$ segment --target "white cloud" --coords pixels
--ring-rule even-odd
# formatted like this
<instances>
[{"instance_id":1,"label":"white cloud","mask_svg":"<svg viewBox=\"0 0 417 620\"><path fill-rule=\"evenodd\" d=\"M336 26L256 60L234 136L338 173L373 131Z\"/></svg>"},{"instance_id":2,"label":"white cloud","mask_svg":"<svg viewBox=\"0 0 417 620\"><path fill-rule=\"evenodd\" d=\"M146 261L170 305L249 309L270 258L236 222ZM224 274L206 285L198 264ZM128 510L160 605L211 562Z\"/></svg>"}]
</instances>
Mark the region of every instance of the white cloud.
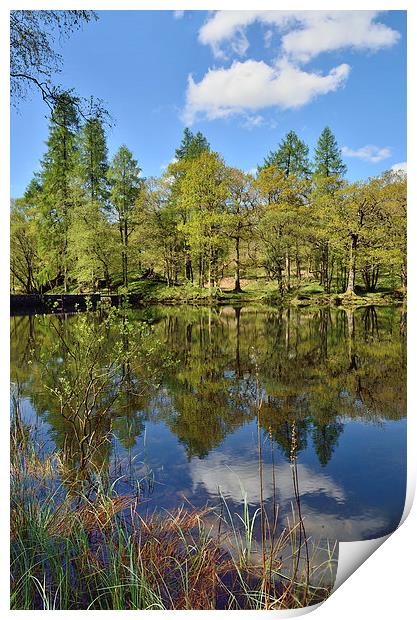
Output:
<instances>
[{"instance_id":1,"label":"white cloud","mask_svg":"<svg viewBox=\"0 0 417 620\"><path fill-rule=\"evenodd\" d=\"M306 464L298 463L297 468L300 495L303 513L303 519L307 533L317 541L321 538L339 540L360 540L371 536L375 533L389 527L387 517L374 508L363 507L359 512L342 485L324 471L315 471ZM219 491L226 500L239 504L245 499L252 506L259 506L260 500L259 467L256 453L245 453L244 457L234 453L214 451L204 460L193 458L190 464L190 473L194 493L201 484L211 497L218 497ZM291 521L292 507L295 500L291 466L287 463L279 463L275 465L274 472L271 463L263 463L263 498L266 502L275 496L279 506L280 518L284 520L287 515ZM317 508L317 501L319 497L326 498L322 511ZM274 478L276 483L274 490Z\"/></svg>"},{"instance_id":2,"label":"white cloud","mask_svg":"<svg viewBox=\"0 0 417 620\"><path fill-rule=\"evenodd\" d=\"M182 19L185 13L185 11L183 10L175 10L174 13L174 18L177 19Z\"/></svg>"},{"instance_id":3,"label":"white cloud","mask_svg":"<svg viewBox=\"0 0 417 620\"><path fill-rule=\"evenodd\" d=\"M283 51L291 57L303 62L307 61L321 53L343 49L369 50L374 51L391 46L397 42L400 36L398 32L381 23L375 22L378 12L374 11L335 11L333 12L306 12L304 17L301 21L302 27L285 34L282 40Z\"/></svg>"},{"instance_id":4,"label":"white cloud","mask_svg":"<svg viewBox=\"0 0 417 620\"><path fill-rule=\"evenodd\" d=\"M246 34L246 28L257 21L282 33L282 52L303 63L323 52L349 48L363 50L376 50L391 46L397 42L400 36L398 32L377 21L378 11L216 11L200 29L199 38L201 43L210 45L215 56L225 58L225 52L222 48L227 43L235 53L243 55L248 51L249 44Z\"/></svg>"},{"instance_id":5,"label":"white cloud","mask_svg":"<svg viewBox=\"0 0 417 620\"><path fill-rule=\"evenodd\" d=\"M401 162L394 164L391 168L392 171L397 172L402 172L407 173L407 162Z\"/></svg>"},{"instance_id":6,"label":"white cloud","mask_svg":"<svg viewBox=\"0 0 417 620\"><path fill-rule=\"evenodd\" d=\"M199 484L203 485L208 493L217 496L219 487L225 499L230 499L236 502L241 502L246 494L248 503L252 505L258 505L260 501L259 472L256 455L247 454L241 457L225 452L213 452L205 460L193 459L190 465L190 470L194 492ZM327 474L314 471L304 464L298 464L299 491L301 497L316 494L324 494L339 504L345 503L347 498L344 490ZM290 465L286 463L275 465L275 475L270 464L266 463L263 466L263 496L265 500L274 497L274 475L277 482L276 492L281 505L289 505L294 499L293 483Z\"/></svg>"},{"instance_id":7,"label":"white cloud","mask_svg":"<svg viewBox=\"0 0 417 620\"><path fill-rule=\"evenodd\" d=\"M265 124L265 120L263 116L258 114L247 114L242 124L244 128L251 128L258 127Z\"/></svg>"},{"instance_id":8,"label":"white cloud","mask_svg":"<svg viewBox=\"0 0 417 620\"><path fill-rule=\"evenodd\" d=\"M373 145L366 145L356 150L345 146L342 147L342 152L344 156L357 158L374 163L376 163L388 158L391 156L391 149L388 147L380 147Z\"/></svg>"},{"instance_id":9,"label":"white cloud","mask_svg":"<svg viewBox=\"0 0 417 620\"><path fill-rule=\"evenodd\" d=\"M245 28L257 21L271 25L282 26L292 19L293 12L283 11L218 11L211 15L207 22L203 25L199 32L199 41L204 44L209 44L215 57L224 57L225 53L220 47L227 41L233 51L242 55L247 51L249 44L245 32Z\"/></svg>"},{"instance_id":10,"label":"white cloud","mask_svg":"<svg viewBox=\"0 0 417 620\"><path fill-rule=\"evenodd\" d=\"M186 107L184 114L184 121L191 125L197 114L202 113L209 119L222 118L249 111L253 113L260 109L272 106L284 108L295 108L305 105L317 96L334 91L344 84L350 69L346 63L333 68L327 75L304 71L285 59L280 59L272 66L262 61L248 60L244 62L235 61L229 68L210 69L199 83L189 76L188 83Z\"/></svg>"},{"instance_id":11,"label":"white cloud","mask_svg":"<svg viewBox=\"0 0 417 620\"><path fill-rule=\"evenodd\" d=\"M212 11L199 32L199 43L209 45L215 57L224 60L231 56L235 59L229 67L212 67L198 83L189 75L184 116L185 123L192 124L196 116L201 114L208 119L224 118L236 114L248 115L266 107L295 108L306 104L316 97L336 90L344 84L349 74L350 66L345 63L339 64L324 75L316 71L302 69L301 65L322 53L345 49L374 51L394 45L401 36L398 32L378 21L378 11L227 11ZM249 50L248 27L256 22L265 27L263 38L265 49L277 44L275 59L273 63L251 59L239 62L236 57L245 56ZM244 126L253 127L254 123L248 121Z\"/></svg>"}]
</instances>

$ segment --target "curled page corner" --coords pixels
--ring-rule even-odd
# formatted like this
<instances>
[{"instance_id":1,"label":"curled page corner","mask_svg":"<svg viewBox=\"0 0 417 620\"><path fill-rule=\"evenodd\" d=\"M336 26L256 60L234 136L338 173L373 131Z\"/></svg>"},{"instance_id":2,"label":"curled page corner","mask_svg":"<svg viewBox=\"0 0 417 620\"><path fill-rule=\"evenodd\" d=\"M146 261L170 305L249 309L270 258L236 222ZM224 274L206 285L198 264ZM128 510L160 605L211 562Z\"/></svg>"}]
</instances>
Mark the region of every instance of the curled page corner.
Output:
<instances>
[{"instance_id":1,"label":"curled page corner","mask_svg":"<svg viewBox=\"0 0 417 620\"><path fill-rule=\"evenodd\" d=\"M407 480L406 495L403 512L400 522L398 526L399 528L407 518L410 512L415 496L416 484L415 469L414 464L415 466L414 457L413 460L413 466L411 462L410 462L412 455L410 448L408 451ZM410 443L410 435L408 435L408 440Z\"/></svg>"},{"instance_id":2,"label":"curled page corner","mask_svg":"<svg viewBox=\"0 0 417 620\"><path fill-rule=\"evenodd\" d=\"M336 591L390 536L395 535L396 529L392 532L382 537L369 540L345 542L339 542L339 547L338 564L335 582L332 591ZM397 529L403 524L410 512L414 500L415 492L415 480L409 477L407 485L406 496L403 512L400 522Z\"/></svg>"},{"instance_id":3,"label":"curled page corner","mask_svg":"<svg viewBox=\"0 0 417 620\"><path fill-rule=\"evenodd\" d=\"M338 564L335 582L333 588L333 592L337 590L384 542L393 534L389 534L382 537L369 540L360 541L342 542L339 543L339 549Z\"/></svg>"},{"instance_id":4,"label":"curled page corner","mask_svg":"<svg viewBox=\"0 0 417 620\"><path fill-rule=\"evenodd\" d=\"M379 538L361 541L339 542L338 563L335 581L332 592L335 592L364 562L391 536L397 531L408 517L415 498L416 482L414 471L416 470L411 466L410 460L412 455L409 450L408 456L407 479L406 495L401 519L397 528L390 533L384 536Z\"/></svg>"}]
</instances>

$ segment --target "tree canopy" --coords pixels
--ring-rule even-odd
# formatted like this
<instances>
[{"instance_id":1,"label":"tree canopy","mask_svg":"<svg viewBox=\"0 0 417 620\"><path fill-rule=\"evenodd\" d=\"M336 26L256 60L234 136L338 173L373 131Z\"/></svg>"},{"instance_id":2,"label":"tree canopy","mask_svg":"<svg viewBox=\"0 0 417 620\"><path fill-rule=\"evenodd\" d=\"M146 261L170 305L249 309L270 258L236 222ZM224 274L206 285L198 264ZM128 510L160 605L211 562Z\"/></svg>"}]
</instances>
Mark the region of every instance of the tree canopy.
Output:
<instances>
[{"instance_id":1,"label":"tree canopy","mask_svg":"<svg viewBox=\"0 0 417 620\"><path fill-rule=\"evenodd\" d=\"M255 176L228 165L220 154L212 150L206 137L187 128L173 160L161 177L144 179L135 156L125 145L121 146L109 163L105 125L100 112L83 119L71 93L61 92L51 112L46 154L42 158L40 172L35 175L23 197L16 200L12 210L12 290L30 292L97 290L100 286L127 291L136 289L138 280L150 276L165 281L169 287L185 284L215 290L225 278L234 281L234 291L241 292L245 278L275 282L278 295L297 294L301 286L314 282L326 293L354 293L361 289L374 292L381 281L390 288L406 287L406 175L391 171L367 180L352 182L345 180L346 169L335 136L327 126L320 135L311 162L307 145L292 130L283 138L276 150L267 155Z\"/></svg>"}]
</instances>

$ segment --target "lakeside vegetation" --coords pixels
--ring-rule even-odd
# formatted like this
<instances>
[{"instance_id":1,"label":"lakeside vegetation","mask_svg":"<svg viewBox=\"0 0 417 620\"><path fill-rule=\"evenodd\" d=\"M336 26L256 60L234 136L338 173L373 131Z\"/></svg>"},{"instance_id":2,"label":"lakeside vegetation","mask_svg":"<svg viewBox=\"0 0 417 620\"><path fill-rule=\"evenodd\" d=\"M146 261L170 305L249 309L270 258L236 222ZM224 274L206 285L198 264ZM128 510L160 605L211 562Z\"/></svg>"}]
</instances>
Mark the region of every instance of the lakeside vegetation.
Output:
<instances>
[{"instance_id":1,"label":"lakeside vegetation","mask_svg":"<svg viewBox=\"0 0 417 620\"><path fill-rule=\"evenodd\" d=\"M98 290L123 294L143 292L145 301L179 301L215 299L233 293L236 299L277 300L308 297L330 301L340 295L351 303L356 294L371 302L389 292L401 299L406 291L406 178L404 173L390 171L365 181L347 182L344 178L346 171L336 139L327 126L319 137L312 161L308 156L308 146L292 131L283 137L276 150L269 153L254 175L227 165L221 155L213 151L204 135L186 130L175 157L161 177L144 179L134 155L123 145L109 163L103 115L95 112L83 123L72 95L63 92L57 99L50 118L50 132L40 172L35 174L23 197L13 201L11 213L11 291L17 293L90 293Z\"/></svg>"},{"instance_id":2,"label":"lakeside vegetation","mask_svg":"<svg viewBox=\"0 0 417 620\"><path fill-rule=\"evenodd\" d=\"M93 97L86 99L51 82L62 60L50 41L55 28L63 38L98 16L92 11L12 11L11 16L11 95L17 106L31 88L40 92L50 111L46 151L23 196L11 200L11 292L16 293L80 293L104 290L124 295L145 287L145 298L155 282L164 281L167 290L159 289L156 301L218 298L219 289L250 293L250 299L275 296L277 302L303 294L308 286L324 296L341 295L348 297L393 291L402 296L407 286L406 245L406 174L391 170L372 178L348 183L340 148L329 126L324 128L310 157L308 145L293 131L272 137L256 170L244 171L229 165L201 133L185 128L180 146L172 148L172 159L160 177L144 178L137 157L123 144L109 161L106 135L112 120L102 101Z\"/></svg>"}]
</instances>

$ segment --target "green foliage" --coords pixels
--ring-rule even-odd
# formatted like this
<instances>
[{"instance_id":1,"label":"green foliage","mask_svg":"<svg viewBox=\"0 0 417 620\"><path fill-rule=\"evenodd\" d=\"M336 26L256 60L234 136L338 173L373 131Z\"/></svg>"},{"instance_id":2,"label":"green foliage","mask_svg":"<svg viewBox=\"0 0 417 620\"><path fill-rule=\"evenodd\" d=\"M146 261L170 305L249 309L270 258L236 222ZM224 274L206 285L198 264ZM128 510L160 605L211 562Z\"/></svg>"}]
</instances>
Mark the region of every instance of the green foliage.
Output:
<instances>
[{"instance_id":1,"label":"green foliage","mask_svg":"<svg viewBox=\"0 0 417 620\"><path fill-rule=\"evenodd\" d=\"M180 208L186 212L186 221L179 225L179 229L186 235L188 245L199 266L199 284L202 285L207 277L209 286L214 286L218 278L219 264L227 249L227 240L225 236L225 228L228 219L226 209L227 188L225 164L218 154L205 151L199 157L189 161L184 175L181 180L181 189Z\"/></svg>"},{"instance_id":2,"label":"green foliage","mask_svg":"<svg viewBox=\"0 0 417 620\"><path fill-rule=\"evenodd\" d=\"M140 178L141 169L138 166L138 162L133 158L132 154L124 144L119 149L113 158L110 166L108 170L107 175L111 187L110 194L111 204L115 211L117 216L123 220L128 217L129 213L133 210L142 182Z\"/></svg>"},{"instance_id":3,"label":"green foliage","mask_svg":"<svg viewBox=\"0 0 417 620\"><path fill-rule=\"evenodd\" d=\"M310 172L310 165L308 159L308 154L309 150L307 145L300 139L294 131L290 131L280 143L276 151L271 151L265 159L263 164L258 171L273 166L284 172L285 176L293 175L300 177L308 176Z\"/></svg>"},{"instance_id":4,"label":"green foliage","mask_svg":"<svg viewBox=\"0 0 417 620\"><path fill-rule=\"evenodd\" d=\"M195 134L193 134L189 128L185 128L181 144L179 148L175 150L175 155L178 160L185 159L194 159L199 157L204 151L210 151L210 145L208 141L200 131Z\"/></svg>"},{"instance_id":5,"label":"green foliage","mask_svg":"<svg viewBox=\"0 0 417 620\"><path fill-rule=\"evenodd\" d=\"M138 233L142 241L142 260L146 262L152 272L163 272L168 286L176 283L182 266L184 243L184 236L179 229L178 225L180 217L175 199L173 195L173 184L171 175L167 173L159 179L150 178L144 187L141 205L141 214Z\"/></svg>"},{"instance_id":6,"label":"green foliage","mask_svg":"<svg viewBox=\"0 0 417 620\"><path fill-rule=\"evenodd\" d=\"M82 186L90 203L96 202L105 207L108 195L107 178L107 172L108 168L106 139L102 121L100 117L95 116L87 119L82 128L80 133L79 144L79 175Z\"/></svg>"},{"instance_id":7,"label":"green foliage","mask_svg":"<svg viewBox=\"0 0 417 620\"><path fill-rule=\"evenodd\" d=\"M235 292L241 291L240 281L241 267L242 269L241 251L242 243L247 242L248 246L253 239L254 234L259 217L258 208L259 200L259 196L251 175L246 174L235 168L229 168L227 171L227 183L228 195L227 206L228 218L227 233L235 241Z\"/></svg>"},{"instance_id":8,"label":"green foliage","mask_svg":"<svg viewBox=\"0 0 417 620\"><path fill-rule=\"evenodd\" d=\"M12 202L10 217L10 256L11 288L14 292L17 288L28 294L36 293L38 287L38 279L41 268L41 263L37 248L37 232L36 211L34 207L37 201L37 197L39 190L39 186L36 180L33 180L30 185L23 199Z\"/></svg>"},{"instance_id":9,"label":"green foliage","mask_svg":"<svg viewBox=\"0 0 417 620\"><path fill-rule=\"evenodd\" d=\"M259 227L259 233L265 247L265 268L277 278L279 291L282 295L284 288L283 277L286 270L286 289L290 291L291 283L290 259L294 256L297 267L297 279L299 284L300 276L300 266L303 240L307 238L310 221L310 211L305 199L309 187L307 179L294 175L287 175L286 172L274 166L270 166L260 171L256 182L263 201L263 213Z\"/></svg>"},{"instance_id":10,"label":"green foliage","mask_svg":"<svg viewBox=\"0 0 417 620\"><path fill-rule=\"evenodd\" d=\"M406 289L406 175L390 172L361 182L349 183L344 179L345 167L334 135L327 126L319 137L313 164L308 163L308 148L294 132L289 132L276 150L267 157L256 178L235 168L227 167L220 155L212 151L205 137L199 132L195 135L187 128L175 159L160 178L141 179L137 161L125 145L119 149L108 167L106 140L102 114L92 105L91 115L80 127L78 111L71 93L62 93L51 117L50 134L40 174L33 179L23 198L16 201L21 213L12 215L12 286L15 291L92 291L102 288L128 291L136 272L155 281L164 280L168 287L198 283L198 289L222 287L239 293L248 286L248 277L274 280L278 289L277 299L288 293L299 291L303 283L316 281L326 296L347 292L351 297L363 285L368 293L373 293L382 282ZM176 291L171 297L182 298Z\"/></svg>"},{"instance_id":11,"label":"green foliage","mask_svg":"<svg viewBox=\"0 0 417 620\"><path fill-rule=\"evenodd\" d=\"M110 202L113 216L116 220L120 235L121 257L123 285L127 290L128 282L128 251L129 239L137 223L136 212L137 201L144 181L140 177L141 170L138 165L131 152L123 145L119 149L113 158L110 166L107 172L107 176L110 186Z\"/></svg>"},{"instance_id":12,"label":"green foliage","mask_svg":"<svg viewBox=\"0 0 417 620\"><path fill-rule=\"evenodd\" d=\"M71 262L71 276L76 282L79 290L94 291L99 280L103 280L107 288L111 286L112 278L120 270L120 245L118 232L115 226L110 225L108 220L101 210L98 202L82 202L73 209L69 237L69 255Z\"/></svg>"},{"instance_id":13,"label":"green foliage","mask_svg":"<svg viewBox=\"0 0 417 620\"><path fill-rule=\"evenodd\" d=\"M322 132L318 140L314 156L313 172L316 177L336 177L338 178L343 177L346 172L347 168L343 162L340 148L339 148L335 137L329 127L325 127Z\"/></svg>"},{"instance_id":14,"label":"green foliage","mask_svg":"<svg viewBox=\"0 0 417 620\"><path fill-rule=\"evenodd\" d=\"M65 292L68 288L69 276L68 241L68 235L71 219L71 210L80 198L75 180L78 157L77 132L79 125L78 113L72 97L67 93L63 93L58 99L52 114L50 124L50 133L47 143L47 151L41 162L40 180L42 189L39 195L39 206L40 212L39 225L40 247L41 257L45 264L44 281L62 280Z\"/></svg>"}]
</instances>

